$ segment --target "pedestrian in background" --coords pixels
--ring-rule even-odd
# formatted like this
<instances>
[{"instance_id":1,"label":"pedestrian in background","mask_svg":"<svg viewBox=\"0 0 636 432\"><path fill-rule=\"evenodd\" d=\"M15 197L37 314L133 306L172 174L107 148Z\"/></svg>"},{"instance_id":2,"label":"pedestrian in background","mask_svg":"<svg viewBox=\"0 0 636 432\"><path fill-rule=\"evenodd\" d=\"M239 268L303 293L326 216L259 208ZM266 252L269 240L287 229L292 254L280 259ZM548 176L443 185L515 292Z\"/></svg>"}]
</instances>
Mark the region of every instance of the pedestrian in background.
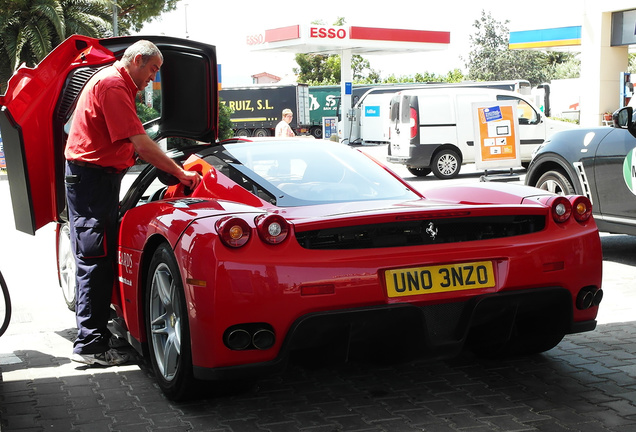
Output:
<instances>
[{"instance_id":1,"label":"pedestrian in background","mask_svg":"<svg viewBox=\"0 0 636 432\"><path fill-rule=\"evenodd\" d=\"M177 177L181 183L192 189L201 181L197 172L186 171L165 155L158 145L147 135L136 113L135 96L154 79L163 62L163 56L157 47L149 41L141 40L127 48L121 60L93 75L82 91L74 115L65 151L67 161L65 182L67 191L68 213L72 247L76 262L76 318L78 330L71 359L84 364L110 366L122 364L129 360L128 355L117 351L110 342L113 336L107 327L110 316L110 301L115 284L119 194L121 181L126 170L135 163L135 155L162 170Z\"/></svg>"},{"instance_id":2,"label":"pedestrian in background","mask_svg":"<svg viewBox=\"0 0 636 432\"><path fill-rule=\"evenodd\" d=\"M293 113L291 109L284 109L282 112L282 119L277 125L275 129L275 137L294 137L295 134L289 125L293 118Z\"/></svg>"}]
</instances>

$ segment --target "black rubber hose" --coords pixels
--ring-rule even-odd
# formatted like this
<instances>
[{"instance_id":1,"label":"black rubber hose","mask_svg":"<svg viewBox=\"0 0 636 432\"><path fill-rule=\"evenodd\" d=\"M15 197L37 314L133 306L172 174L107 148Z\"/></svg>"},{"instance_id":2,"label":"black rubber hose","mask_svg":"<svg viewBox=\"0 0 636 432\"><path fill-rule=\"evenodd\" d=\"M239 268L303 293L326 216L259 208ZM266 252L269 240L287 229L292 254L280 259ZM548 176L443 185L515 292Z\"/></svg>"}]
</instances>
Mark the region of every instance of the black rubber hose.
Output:
<instances>
[{"instance_id":1,"label":"black rubber hose","mask_svg":"<svg viewBox=\"0 0 636 432\"><path fill-rule=\"evenodd\" d=\"M11 315L12 311L10 298L8 288L4 279L0 271L0 285L4 299L5 309L5 314L4 319L0 328L0 337L4 334L8 327L11 319Z\"/></svg>"}]
</instances>

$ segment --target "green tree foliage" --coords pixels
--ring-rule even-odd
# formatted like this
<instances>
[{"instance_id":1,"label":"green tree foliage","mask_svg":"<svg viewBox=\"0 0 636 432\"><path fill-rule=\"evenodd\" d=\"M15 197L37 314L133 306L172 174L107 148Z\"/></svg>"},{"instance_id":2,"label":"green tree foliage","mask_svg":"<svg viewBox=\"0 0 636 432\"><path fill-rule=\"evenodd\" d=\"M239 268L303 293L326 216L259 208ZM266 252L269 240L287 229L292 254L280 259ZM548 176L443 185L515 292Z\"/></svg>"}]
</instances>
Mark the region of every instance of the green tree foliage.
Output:
<instances>
[{"instance_id":1,"label":"green tree foliage","mask_svg":"<svg viewBox=\"0 0 636 432\"><path fill-rule=\"evenodd\" d=\"M160 114L155 108L147 106L146 104L140 102L136 102L136 108L137 114L143 124L144 123L153 120L161 116Z\"/></svg>"},{"instance_id":2,"label":"green tree foliage","mask_svg":"<svg viewBox=\"0 0 636 432\"><path fill-rule=\"evenodd\" d=\"M440 75L428 72L418 73L412 76L408 75L397 77L395 75L391 75L381 81L384 83L454 83L460 82L464 80L464 75L460 69L455 69L450 71L445 75Z\"/></svg>"},{"instance_id":3,"label":"green tree foliage","mask_svg":"<svg viewBox=\"0 0 636 432\"><path fill-rule=\"evenodd\" d=\"M553 52L548 52L548 59L549 59L547 67L549 71L550 79L558 79L579 78L581 66L580 61L577 54Z\"/></svg>"},{"instance_id":4,"label":"green tree foliage","mask_svg":"<svg viewBox=\"0 0 636 432\"><path fill-rule=\"evenodd\" d=\"M38 63L56 46L69 36L77 34L98 38L112 36L112 27L113 5L117 5L119 34L128 34L132 31L139 30L144 23L155 18L164 12L175 9L179 0L0 0L0 93L4 93L7 81L16 69L22 64L32 67Z\"/></svg>"},{"instance_id":5,"label":"green tree foliage","mask_svg":"<svg viewBox=\"0 0 636 432\"><path fill-rule=\"evenodd\" d=\"M23 63L31 67L36 65L56 46L69 36L76 33L94 37L100 37L110 30L109 15L107 11L110 3L106 0L19 0L11 1L3 0L0 4L0 91L4 92L6 88L6 82L16 69Z\"/></svg>"},{"instance_id":6,"label":"green tree foliage","mask_svg":"<svg viewBox=\"0 0 636 432\"><path fill-rule=\"evenodd\" d=\"M470 36L471 48L466 65L469 71L468 79L479 81L526 79L534 86L558 77L574 77L578 61L572 53L548 53L531 50L509 50L508 45L509 37L508 20L501 22L494 19L490 14L482 10L481 18L473 23L476 30L474 34Z\"/></svg>"},{"instance_id":7,"label":"green tree foliage","mask_svg":"<svg viewBox=\"0 0 636 432\"><path fill-rule=\"evenodd\" d=\"M233 126L230 117L233 111L227 104L220 101L219 103L218 136L220 140L231 138L234 136Z\"/></svg>"},{"instance_id":8,"label":"green tree foliage","mask_svg":"<svg viewBox=\"0 0 636 432\"><path fill-rule=\"evenodd\" d=\"M60 4L62 8L65 27L65 38L74 34L78 34L98 38L108 35L112 30L112 16L109 9L110 0L60 0Z\"/></svg>"},{"instance_id":9,"label":"green tree foliage","mask_svg":"<svg viewBox=\"0 0 636 432\"><path fill-rule=\"evenodd\" d=\"M119 35L125 35L140 31L144 23L149 22L158 17L163 13L175 10L179 0L109 0L109 3L116 3L118 14L118 19Z\"/></svg>"},{"instance_id":10,"label":"green tree foliage","mask_svg":"<svg viewBox=\"0 0 636 432\"><path fill-rule=\"evenodd\" d=\"M294 73L298 75L298 81L304 83L311 85L329 85L340 84L341 80L341 59L340 55L311 54L296 54L295 59L299 67L293 69ZM379 73L371 68L368 60L359 55L352 55L352 74L354 83L375 83L379 82Z\"/></svg>"}]
</instances>

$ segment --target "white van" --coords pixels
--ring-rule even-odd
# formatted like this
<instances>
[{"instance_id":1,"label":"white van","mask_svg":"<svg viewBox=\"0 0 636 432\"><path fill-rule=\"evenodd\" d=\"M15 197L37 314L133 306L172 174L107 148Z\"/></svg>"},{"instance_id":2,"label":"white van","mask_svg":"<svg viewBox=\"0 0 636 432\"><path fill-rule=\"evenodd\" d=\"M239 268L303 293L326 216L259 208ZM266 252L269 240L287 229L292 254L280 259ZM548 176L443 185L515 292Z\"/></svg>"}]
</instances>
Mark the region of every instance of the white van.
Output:
<instances>
[{"instance_id":1,"label":"white van","mask_svg":"<svg viewBox=\"0 0 636 432\"><path fill-rule=\"evenodd\" d=\"M413 175L426 176L432 171L437 178L444 179L457 177L462 164L475 163L475 151L472 103L492 101L517 101L517 108L519 127L521 163L525 166L530 162L532 151L556 131L574 128L574 124L548 119L530 101L527 96L514 92L496 89L478 88L432 88L428 89L406 90L394 94L390 104L389 146L387 160L390 162L404 164Z\"/></svg>"},{"instance_id":2,"label":"white van","mask_svg":"<svg viewBox=\"0 0 636 432\"><path fill-rule=\"evenodd\" d=\"M347 130L343 130L343 122L338 123L338 134L344 143L365 145L382 144L389 144L388 132L389 118L388 112L391 99L396 92L401 91L436 88L483 88L496 89L530 95L531 91L530 81L525 80L509 80L505 81L466 81L458 83L404 83L378 84L371 87L367 86L353 87L353 103L351 116L352 120L349 125Z\"/></svg>"}]
</instances>

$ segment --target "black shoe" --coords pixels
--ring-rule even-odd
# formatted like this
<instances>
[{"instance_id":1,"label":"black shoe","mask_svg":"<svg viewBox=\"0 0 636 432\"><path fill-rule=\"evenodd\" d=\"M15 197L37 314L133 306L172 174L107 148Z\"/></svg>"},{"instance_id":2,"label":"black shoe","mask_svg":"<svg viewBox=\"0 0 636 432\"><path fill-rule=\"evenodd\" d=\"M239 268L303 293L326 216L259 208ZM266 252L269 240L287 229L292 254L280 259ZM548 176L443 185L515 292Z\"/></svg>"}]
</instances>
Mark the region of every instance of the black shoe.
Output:
<instances>
[{"instance_id":1,"label":"black shoe","mask_svg":"<svg viewBox=\"0 0 636 432\"><path fill-rule=\"evenodd\" d=\"M74 353L71 358L72 361L88 365L92 365L96 364L104 366L113 366L125 364L131 359L128 353L121 353L112 348L105 352L97 354L82 354Z\"/></svg>"},{"instance_id":2,"label":"black shoe","mask_svg":"<svg viewBox=\"0 0 636 432\"><path fill-rule=\"evenodd\" d=\"M108 343L109 347L110 348L114 348L116 349L130 346L129 344L124 338L117 336L113 334L110 338Z\"/></svg>"}]
</instances>

